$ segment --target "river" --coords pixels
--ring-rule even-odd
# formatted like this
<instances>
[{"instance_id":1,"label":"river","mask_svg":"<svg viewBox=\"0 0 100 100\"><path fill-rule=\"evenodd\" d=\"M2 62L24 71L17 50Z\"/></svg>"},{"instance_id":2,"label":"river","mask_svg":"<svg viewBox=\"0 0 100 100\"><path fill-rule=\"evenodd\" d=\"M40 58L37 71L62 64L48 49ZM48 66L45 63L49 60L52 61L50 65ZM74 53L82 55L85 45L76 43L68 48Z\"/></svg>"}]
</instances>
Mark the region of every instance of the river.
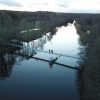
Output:
<instances>
[{"instance_id":1,"label":"river","mask_svg":"<svg viewBox=\"0 0 100 100\"><path fill-rule=\"evenodd\" d=\"M31 58L24 57L13 55L15 62L10 68L10 75L3 79L1 73L0 87L0 99L3 100L79 100L80 98L78 89L77 74L77 70L55 64L51 65L47 62ZM76 30L74 25L73 24L69 24L66 26L58 27L57 26L56 31L51 37L50 34L52 33L48 32L45 36L44 34L42 37L32 41L28 42L23 42L23 47L24 47L20 52L30 55L35 52L34 58L35 57L45 59L50 61L51 60L56 58L57 57L58 58L56 62L67 65L73 67L78 67L78 61L80 60L78 55L80 46L79 43L79 37ZM8 73L9 74L9 70Z\"/></svg>"}]
</instances>

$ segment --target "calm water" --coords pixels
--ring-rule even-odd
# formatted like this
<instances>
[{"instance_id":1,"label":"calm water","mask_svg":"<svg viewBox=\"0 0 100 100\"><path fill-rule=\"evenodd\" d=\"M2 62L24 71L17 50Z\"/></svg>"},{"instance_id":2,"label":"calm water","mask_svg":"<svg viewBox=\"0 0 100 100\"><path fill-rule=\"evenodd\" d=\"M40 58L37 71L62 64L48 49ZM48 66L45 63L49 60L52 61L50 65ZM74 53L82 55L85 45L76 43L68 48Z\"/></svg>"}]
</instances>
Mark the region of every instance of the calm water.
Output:
<instances>
[{"instance_id":1,"label":"calm water","mask_svg":"<svg viewBox=\"0 0 100 100\"><path fill-rule=\"evenodd\" d=\"M0 83L0 100L79 100L79 93L77 83L77 70L71 69L67 67L61 66L54 64L51 67L48 62L46 62L38 60L31 58L24 57L20 56L13 55L15 62L11 67L9 76L5 78L1 78ZM35 52L38 53L33 56L49 60L53 59L57 57L58 57L57 62L68 65L74 67L78 66L78 63L79 59L72 58L64 56L54 55L56 54L55 53L60 54L76 57L78 57L79 50L80 44L79 46L78 40L79 36L77 35L76 30L73 24L71 24L67 26L58 27L56 28L57 30L54 35L50 36L51 33L50 32L45 35L44 36L33 41L26 43L25 41L23 44L24 47L20 52L30 55ZM49 49L54 51L53 52L54 54L50 53L48 53L49 51Z\"/></svg>"}]
</instances>

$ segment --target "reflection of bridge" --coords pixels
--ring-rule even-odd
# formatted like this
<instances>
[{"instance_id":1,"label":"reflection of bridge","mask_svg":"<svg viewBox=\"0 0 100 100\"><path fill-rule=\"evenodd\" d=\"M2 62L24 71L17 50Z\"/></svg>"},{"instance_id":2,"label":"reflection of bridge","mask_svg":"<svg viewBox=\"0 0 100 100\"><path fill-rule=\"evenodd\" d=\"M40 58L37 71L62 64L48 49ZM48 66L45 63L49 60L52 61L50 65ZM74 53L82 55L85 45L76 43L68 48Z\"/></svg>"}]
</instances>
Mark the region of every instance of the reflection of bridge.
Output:
<instances>
[{"instance_id":1,"label":"reflection of bridge","mask_svg":"<svg viewBox=\"0 0 100 100\"><path fill-rule=\"evenodd\" d=\"M35 50L32 46L31 50L32 49L31 51L33 52L30 52L30 48L24 47L21 45L11 44L7 44L10 46L14 47L21 48L20 52L18 52L14 53L14 54L26 57L27 59L32 58L43 61L48 62L50 62L48 63L52 66L54 64L55 64L66 67L73 69L77 69L77 70L80 68L70 66L68 65L62 64L55 61L59 58L55 58L51 60L49 60L37 57L34 57L34 54L37 54L37 52L41 52L50 54L54 55L58 55L60 58L60 56L65 57L73 58L78 59L82 59L77 57L61 54L52 52L52 53L46 51L38 50L36 47Z\"/></svg>"},{"instance_id":2,"label":"reflection of bridge","mask_svg":"<svg viewBox=\"0 0 100 100\"><path fill-rule=\"evenodd\" d=\"M27 59L31 58L35 58L33 59L44 61L49 63L50 65L50 62L52 66L54 64L66 67L73 69L79 70L79 68L78 67L74 67L67 65L56 62L56 60L59 58L52 59L54 60L49 60L37 57L32 56L35 54L29 56L29 55L24 54L20 53L14 53L14 54L22 56L27 58Z\"/></svg>"}]
</instances>

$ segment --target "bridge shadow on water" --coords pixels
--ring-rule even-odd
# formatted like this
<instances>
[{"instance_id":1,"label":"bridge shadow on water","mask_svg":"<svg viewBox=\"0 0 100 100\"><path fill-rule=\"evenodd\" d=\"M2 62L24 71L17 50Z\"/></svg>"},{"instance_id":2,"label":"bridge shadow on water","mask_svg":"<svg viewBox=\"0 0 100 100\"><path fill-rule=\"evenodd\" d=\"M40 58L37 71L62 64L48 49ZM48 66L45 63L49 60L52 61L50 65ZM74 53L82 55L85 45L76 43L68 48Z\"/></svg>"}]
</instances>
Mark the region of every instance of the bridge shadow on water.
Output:
<instances>
[{"instance_id":1,"label":"bridge shadow on water","mask_svg":"<svg viewBox=\"0 0 100 100\"><path fill-rule=\"evenodd\" d=\"M23 58L28 60L32 58L33 59L37 60L38 61L43 61L48 63L50 67L50 68L54 68L53 67L54 64L64 67L70 68L76 70L80 70L78 67L74 66L72 66L65 64L62 63L57 61L61 56L63 57L67 57L77 59L81 59L79 58L67 55L60 54L58 53L46 51L40 50L39 51L36 47L35 49L33 48L32 52L28 51L29 49L27 47L23 47L23 46L22 44L18 45L14 44L2 43L4 44L0 45L1 48L0 53L0 75L1 79L4 79L10 76L13 66L16 62L16 58L19 56ZM50 58L47 59L43 58L34 56L36 55L40 52L41 52L45 54L45 53L49 55L56 55L56 57L54 57L50 59Z\"/></svg>"}]
</instances>

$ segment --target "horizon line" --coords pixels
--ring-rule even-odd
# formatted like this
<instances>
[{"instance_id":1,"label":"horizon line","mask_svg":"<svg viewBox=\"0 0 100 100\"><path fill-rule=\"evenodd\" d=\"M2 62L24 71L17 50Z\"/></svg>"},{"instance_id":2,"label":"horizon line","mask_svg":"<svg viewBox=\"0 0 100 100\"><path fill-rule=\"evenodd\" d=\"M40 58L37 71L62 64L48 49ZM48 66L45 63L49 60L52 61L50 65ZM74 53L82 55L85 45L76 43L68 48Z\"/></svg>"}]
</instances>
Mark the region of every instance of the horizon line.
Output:
<instances>
[{"instance_id":1,"label":"horizon line","mask_svg":"<svg viewBox=\"0 0 100 100\"><path fill-rule=\"evenodd\" d=\"M23 12L34 12L32 13L37 12L46 12L59 13L63 13L76 14L100 14L100 13L96 12L97 13L92 12L94 13L90 12L62 12L50 11L45 11L41 10L33 11L21 10L14 10L4 9L0 9L0 11L10 11Z\"/></svg>"}]
</instances>

